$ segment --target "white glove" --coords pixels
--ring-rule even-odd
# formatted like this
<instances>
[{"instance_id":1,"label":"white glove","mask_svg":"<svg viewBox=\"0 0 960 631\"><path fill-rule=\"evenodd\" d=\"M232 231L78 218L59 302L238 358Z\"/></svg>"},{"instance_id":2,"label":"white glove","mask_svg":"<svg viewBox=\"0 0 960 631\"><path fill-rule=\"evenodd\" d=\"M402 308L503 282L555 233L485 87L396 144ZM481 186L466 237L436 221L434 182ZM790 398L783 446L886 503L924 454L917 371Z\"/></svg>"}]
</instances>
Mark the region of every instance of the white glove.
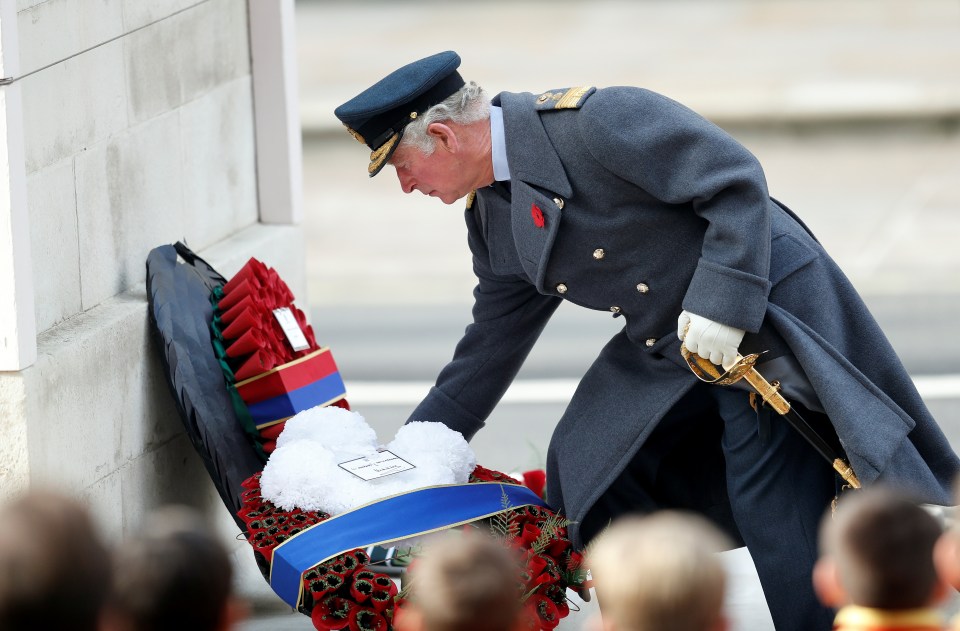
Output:
<instances>
[{"instance_id":1,"label":"white glove","mask_svg":"<svg viewBox=\"0 0 960 631\"><path fill-rule=\"evenodd\" d=\"M684 310L678 318L678 336L688 350L713 363L727 368L735 363L738 353L738 348L745 334L744 330L725 325Z\"/></svg>"}]
</instances>

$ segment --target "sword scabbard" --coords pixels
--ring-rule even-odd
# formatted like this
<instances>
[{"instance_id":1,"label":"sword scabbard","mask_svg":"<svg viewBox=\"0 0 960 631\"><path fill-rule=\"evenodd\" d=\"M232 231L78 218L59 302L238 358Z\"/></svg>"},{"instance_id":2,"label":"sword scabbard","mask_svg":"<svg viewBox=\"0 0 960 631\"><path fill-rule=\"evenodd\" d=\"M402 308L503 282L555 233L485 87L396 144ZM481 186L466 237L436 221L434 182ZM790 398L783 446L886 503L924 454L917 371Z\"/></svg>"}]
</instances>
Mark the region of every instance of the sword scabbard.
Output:
<instances>
[{"instance_id":1,"label":"sword scabbard","mask_svg":"<svg viewBox=\"0 0 960 631\"><path fill-rule=\"evenodd\" d=\"M840 458L836 458L833 462L833 468L853 489L861 489L861 484L855 473L850 465Z\"/></svg>"}]
</instances>

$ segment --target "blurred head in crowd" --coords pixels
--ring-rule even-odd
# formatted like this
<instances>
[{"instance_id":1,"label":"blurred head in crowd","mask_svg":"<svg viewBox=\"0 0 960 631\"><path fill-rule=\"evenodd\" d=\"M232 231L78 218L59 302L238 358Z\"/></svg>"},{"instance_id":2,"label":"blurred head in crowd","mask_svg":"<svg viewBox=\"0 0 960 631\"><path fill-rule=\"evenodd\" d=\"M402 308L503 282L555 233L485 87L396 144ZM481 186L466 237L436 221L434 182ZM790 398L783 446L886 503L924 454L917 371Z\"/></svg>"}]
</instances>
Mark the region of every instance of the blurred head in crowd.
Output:
<instances>
[{"instance_id":1,"label":"blurred head in crowd","mask_svg":"<svg viewBox=\"0 0 960 631\"><path fill-rule=\"evenodd\" d=\"M394 627L401 631L508 631L520 629L519 564L508 550L494 541L482 536L451 536L438 539L430 544L410 568L410 599L397 614Z\"/></svg>"},{"instance_id":2,"label":"blurred head in crowd","mask_svg":"<svg viewBox=\"0 0 960 631\"><path fill-rule=\"evenodd\" d=\"M232 597L232 569L228 553L224 546L195 513L184 507L168 507L153 514L139 533L122 544L116 554L113 587L110 603L110 615L113 631L224 631L231 628L245 613L244 606Z\"/></svg>"},{"instance_id":3,"label":"blurred head in crowd","mask_svg":"<svg viewBox=\"0 0 960 631\"><path fill-rule=\"evenodd\" d=\"M814 569L814 583L818 596L825 605L836 608L850 605L887 610L907 610L929 607L945 596L945 588L938 579L933 562L934 547L941 534L941 527L930 514L909 498L888 489L874 487L845 495L838 504L835 514L828 513L823 519L820 536L821 556Z\"/></svg>"},{"instance_id":4,"label":"blurred head in crowd","mask_svg":"<svg viewBox=\"0 0 960 631\"><path fill-rule=\"evenodd\" d=\"M726 579L725 570L717 553L731 546L726 537L709 522L695 515L663 510L645 517L630 516L619 519L597 537L587 551L587 565L591 571L602 614L602 626L605 631L724 631L728 626L723 607Z\"/></svg>"},{"instance_id":5,"label":"blurred head in crowd","mask_svg":"<svg viewBox=\"0 0 960 631\"><path fill-rule=\"evenodd\" d=\"M108 591L110 579L110 559L85 507L73 499L51 492L32 492L14 501L6 507L4 524L0 529L0 628L4 631L34 631L38 629L69 629L73 631L93 631L100 628L102 610Z\"/></svg>"}]
</instances>

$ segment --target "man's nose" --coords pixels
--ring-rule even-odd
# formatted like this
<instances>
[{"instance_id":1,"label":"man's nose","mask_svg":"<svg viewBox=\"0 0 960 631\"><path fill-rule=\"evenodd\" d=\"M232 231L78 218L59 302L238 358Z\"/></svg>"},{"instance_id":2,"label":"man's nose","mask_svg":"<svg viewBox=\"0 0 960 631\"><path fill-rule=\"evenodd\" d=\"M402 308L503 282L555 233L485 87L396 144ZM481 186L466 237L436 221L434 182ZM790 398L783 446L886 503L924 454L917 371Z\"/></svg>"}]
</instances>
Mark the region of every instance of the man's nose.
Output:
<instances>
[{"instance_id":1,"label":"man's nose","mask_svg":"<svg viewBox=\"0 0 960 631\"><path fill-rule=\"evenodd\" d=\"M401 186L403 192L408 194L413 192L415 183L413 178L409 174L405 174L398 171L397 176Z\"/></svg>"}]
</instances>

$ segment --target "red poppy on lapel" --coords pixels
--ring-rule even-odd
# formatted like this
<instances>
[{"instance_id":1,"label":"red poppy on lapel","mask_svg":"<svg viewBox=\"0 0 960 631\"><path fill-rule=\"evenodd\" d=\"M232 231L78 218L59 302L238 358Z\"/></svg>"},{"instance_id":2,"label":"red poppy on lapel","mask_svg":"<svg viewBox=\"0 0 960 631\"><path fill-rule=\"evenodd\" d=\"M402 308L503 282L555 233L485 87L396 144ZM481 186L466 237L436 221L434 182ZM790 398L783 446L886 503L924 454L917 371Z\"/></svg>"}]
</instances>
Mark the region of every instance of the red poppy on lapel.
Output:
<instances>
[{"instance_id":1,"label":"red poppy on lapel","mask_svg":"<svg viewBox=\"0 0 960 631\"><path fill-rule=\"evenodd\" d=\"M544 228L545 224L545 218L541 209L534 203L531 207L531 214L534 223L537 228Z\"/></svg>"}]
</instances>

